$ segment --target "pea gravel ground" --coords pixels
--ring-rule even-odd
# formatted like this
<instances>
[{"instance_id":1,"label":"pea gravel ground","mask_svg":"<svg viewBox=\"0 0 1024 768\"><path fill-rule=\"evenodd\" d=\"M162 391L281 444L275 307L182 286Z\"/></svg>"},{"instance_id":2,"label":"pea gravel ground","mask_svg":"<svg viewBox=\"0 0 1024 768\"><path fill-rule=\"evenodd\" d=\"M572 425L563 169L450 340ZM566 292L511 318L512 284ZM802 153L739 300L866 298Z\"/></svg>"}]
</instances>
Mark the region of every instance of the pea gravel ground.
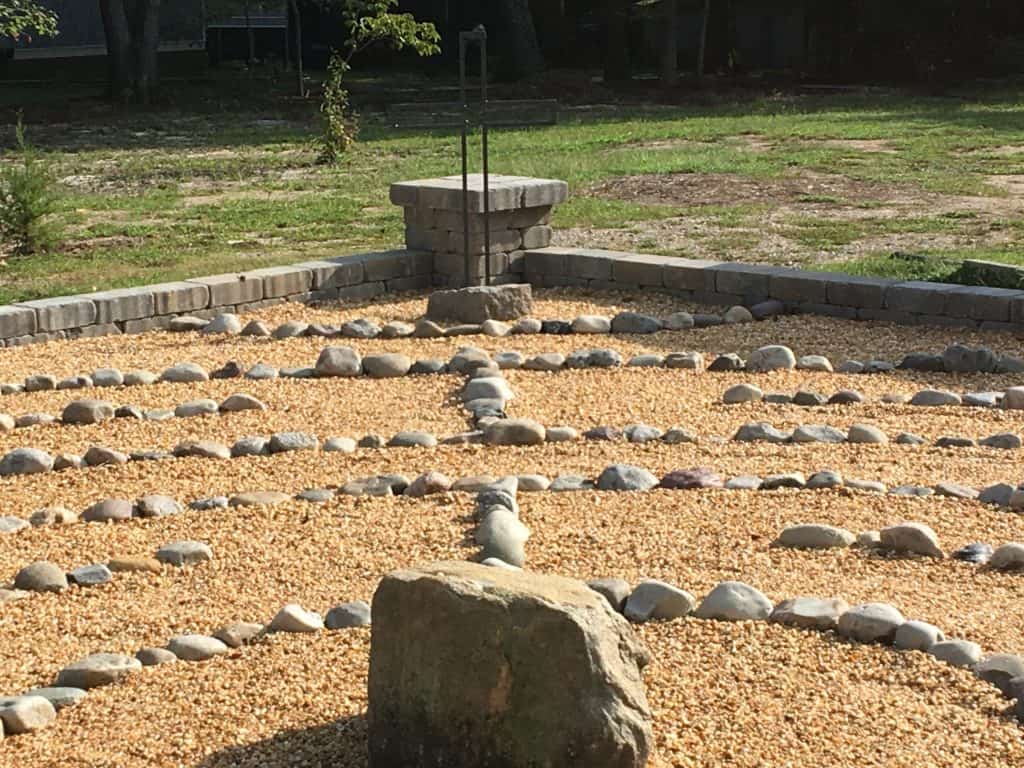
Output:
<instances>
[{"instance_id":1,"label":"pea gravel ground","mask_svg":"<svg viewBox=\"0 0 1024 768\"><path fill-rule=\"evenodd\" d=\"M1021 383L1010 377L701 374L624 370L509 374L518 396L511 410L547 423L688 426L703 436L699 443L673 446L595 443L500 449L477 447L367 451L348 456L316 452L226 461L186 459L0 480L5 514L27 515L40 506L61 504L78 510L103 497L167 493L183 501L216 493L332 486L379 472L440 470L449 475L575 472L593 477L612 462L629 462L660 472L703 464L728 475L828 468L890 484L953 481L977 484L1016 479L1021 462L1014 452L893 446L766 446L721 442L742 422L761 418L782 427L802 423L875 423L887 431L979 436L1022 429L1021 419L997 410L870 405L807 410L786 406L721 406L724 388L749 379L766 390L857 388L869 396L921 388L993 389ZM89 652L134 650L184 631L209 632L232 620L265 621L290 600L321 612L341 601L370 597L382 572L435 559L469 557L470 497L449 493L421 501L340 497L318 507L300 502L111 524L28 530L0 541L0 584L28 561L46 558L66 568L119 556L148 556L163 543L189 537L210 543L215 559L192 569L118 575L106 586L31 597L0 607L0 694L46 683L61 666ZM655 658L645 675L655 720L656 766L1024 766L1024 740L994 689L919 653L900 653L764 624L684 621L638 627ZM950 636L972 638L987 650L1024 653L1024 580L947 560L869 557L854 550L811 553L773 549L768 545L787 523L824 522L859 531L909 519L931 524L947 551L972 541L1024 540L1022 518L971 502L838 492L694 492L521 494L522 517L534 534L527 546L532 569L581 577L664 578L700 596L722 579L746 580L776 600L801 594L894 602L909 617L935 622ZM365 766L365 693L369 631L355 630L311 636L279 636L212 662L146 669L123 685L94 692L44 732L3 741L0 766L136 767ZM748 351L766 343L787 343L799 354L826 353L835 362L940 350L954 339L948 331L786 318L765 323L645 337L533 337L358 341L223 339L161 333L60 343L3 351L0 381L42 372L65 376L107 366L160 370L176 362L311 365L326 342L445 359L462 344L529 353L605 345L628 355L645 351ZM442 435L466 428L452 397L459 379L445 376L386 381L240 381L87 391L87 395L153 408L245 390L267 402L269 412L147 423L122 420L93 427L38 427L0 435L0 450L22 445L77 451L97 441L119 449L170 448L180 440L200 437L228 442L245 435L300 428L323 437L416 428ZM536 315L569 319L584 313L612 314L622 308L666 314L687 307L662 297L549 292L541 293ZM288 319L335 323L351 318L413 319L422 311L422 295L366 308L316 309L286 305L253 314L271 326ZM0 412L55 412L81 393L51 392L0 397ZM955 339L1020 355L1022 342L1008 334L956 334Z\"/></svg>"}]
</instances>

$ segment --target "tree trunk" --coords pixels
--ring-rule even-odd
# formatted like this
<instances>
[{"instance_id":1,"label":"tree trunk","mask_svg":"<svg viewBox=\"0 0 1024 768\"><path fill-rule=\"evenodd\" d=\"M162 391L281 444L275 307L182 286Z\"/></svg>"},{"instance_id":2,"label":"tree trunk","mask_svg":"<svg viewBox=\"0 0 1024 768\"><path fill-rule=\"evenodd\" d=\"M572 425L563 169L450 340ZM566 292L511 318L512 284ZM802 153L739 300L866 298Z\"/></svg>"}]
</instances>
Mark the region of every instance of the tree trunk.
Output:
<instances>
[{"instance_id":1,"label":"tree trunk","mask_svg":"<svg viewBox=\"0 0 1024 768\"><path fill-rule=\"evenodd\" d=\"M254 29L251 24L250 3L247 1L243 3L244 16L246 27L248 54L247 64L250 70L254 67L256 58Z\"/></svg>"},{"instance_id":2,"label":"tree trunk","mask_svg":"<svg viewBox=\"0 0 1024 768\"><path fill-rule=\"evenodd\" d=\"M604 60L604 78L606 82L620 82L630 79L629 58L629 28L628 24L629 18L628 8L629 0L604 0L605 51Z\"/></svg>"},{"instance_id":3,"label":"tree trunk","mask_svg":"<svg viewBox=\"0 0 1024 768\"><path fill-rule=\"evenodd\" d=\"M698 78L703 78L705 71L705 58L707 38L711 7L711 0L704 0L704 5L696 66L696 74Z\"/></svg>"},{"instance_id":4,"label":"tree trunk","mask_svg":"<svg viewBox=\"0 0 1024 768\"><path fill-rule=\"evenodd\" d=\"M663 40L661 54L661 82L663 87L673 87L678 82L678 0L662 0L663 7Z\"/></svg>"},{"instance_id":5,"label":"tree trunk","mask_svg":"<svg viewBox=\"0 0 1024 768\"><path fill-rule=\"evenodd\" d=\"M295 24L295 59L297 68L298 88L299 97L303 99L305 95L303 65L303 41L301 15L297 4L297 0L289 0Z\"/></svg>"},{"instance_id":6,"label":"tree trunk","mask_svg":"<svg viewBox=\"0 0 1024 768\"><path fill-rule=\"evenodd\" d=\"M108 96L112 101L126 102L131 100L134 89L132 51L132 34L123 0L99 0L107 47L108 75Z\"/></svg>"},{"instance_id":7,"label":"tree trunk","mask_svg":"<svg viewBox=\"0 0 1024 768\"><path fill-rule=\"evenodd\" d=\"M150 104L158 86L159 14L161 0L137 0L136 10L137 14L136 53L137 58L136 97L141 104Z\"/></svg>"},{"instance_id":8,"label":"tree trunk","mask_svg":"<svg viewBox=\"0 0 1024 768\"><path fill-rule=\"evenodd\" d=\"M503 24L497 39L506 41L503 46L504 52L502 69L509 76L518 78L532 76L542 71L544 65L528 0L500 0L499 7Z\"/></svg>"}]
</instances>

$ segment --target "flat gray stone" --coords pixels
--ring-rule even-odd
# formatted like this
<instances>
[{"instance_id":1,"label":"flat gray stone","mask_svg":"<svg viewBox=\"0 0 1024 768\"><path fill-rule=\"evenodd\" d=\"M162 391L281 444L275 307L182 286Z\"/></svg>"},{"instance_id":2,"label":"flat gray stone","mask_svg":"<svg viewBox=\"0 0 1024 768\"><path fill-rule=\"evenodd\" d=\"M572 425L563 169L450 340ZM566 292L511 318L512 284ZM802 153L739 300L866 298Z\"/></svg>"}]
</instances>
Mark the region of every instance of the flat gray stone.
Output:
<instances>
[{"instance_id":1,"label":"flat gray stone","mask_svg":"<svg viewBox=\"0 0 1024 768\"><path fill-rule=\"evenodd\" d=\"M729 388L723 393L722 402L726 404L738 404L752 402L759 402L763 399L764 395L763 391L758 387L754 385L746 383L740 383Z\"/></svg>"},{"instance_id":2,"label":"flat gray stone","mask_svg":"<svg viewBox=\"0 0 1024 768\"><path fill-rule=\"evenodd\" d=\"M279 378L280 374L277 368L261 362L253 366L244 374L244 378L251 380L273 380Z\"/></svg>"},{"instance_id":3,"label":"flat gray stone","mask_svg":"<svg viewBox=\"0 0 1024 768\"><path fill-rule=\"evenodd\" d=\"M63 570L58 566L52 563L44 561L38 561L24 567L17 572L14 579L14 585L15 589L33 592L60 592L68 589L68 580Z\"/></svg>"},{"instance_id":4,"label":"flat gray stone","mask_svg":"<svg viewBox=\"0 0 1024 768\"><path fill-rule=\"evenodd\" d=\"M236 494L229 499L228 506L233 507L256 506L269 506L291 501L292 497L288 494L276 491L252 491Z\"/></svg>"},{"instance_id":5,"label":"flat gray stone","mask_svg":"<svg viewBox=\"0 0 1024 768\"><path fill-rule=\"evenodd\" d=\"M766 476L760 485L760 490L767 491L776 490L782 488L788 488L801 489L806 486L806 481L802 473L798 472L791 472L787 473L780 473Z\"/></svg>"},{"instance_id":6,"label":"flat gray stone","mask_svg":"<svg viewBox=\"0 0 1024 768\"><path fill-rule=\"evenodd\" d=\"M583 476L567 474L557 476L550 485L548 490L554 492L568 492L592 489L595 487L593 482Z\"/></svg>"},{"instance_id":7,"label":"flat gray stone","mask_svg":"<svg viewBox=\"0 0 1024 768\"><path fill-rule=\"evenodd\" d=\"M245 622L232 622L220 628L214 633L214 637L229 648L239 648L251 644L263 636L264 627L260 624Z\"/></svg>"},{"instance_id":8,"label":"flat gray stone","mask_svg":"<svg viewBox=\"0 0 1024 768\"><path fill-rule=\"evenodd\" d=\"M785 443L790 441L791 434L782 431L777 429L767 422L753 422L742 425L732 439L741 442L754 442Z\"/></svg>"},{"instance_id":9,"label":"flat gray stone","mask_svg":"<svg viewBox=\"0 0 1024 768\"><path fill-rule=\"evenodd\" d=\"M0 476L39 474L52 471L54 463L54 459L49 453L33 448L17 448L4 455L0 462Z\"/></svg>"},{"instance_id":10,"label":"flat gray stone","mask_svg":"<svg viewBox=\"0 0 1024 768\"><path fill-rule=\"evenodd\" d=\"M683 352L681 353L671 353L666 355L664 363L666 368L680 370L703 370L704 366L704 358L702 354L698 352Z\"/></svg>"},{"instance_id":11,"label":"flat gray stone","mask_svg":"<svg viewBox=\"0 0 1024 768\"><path fill-rule=\"evenodd\" d=\"M322 448L323 452L336 452L349 454L355 452L357 445L354 439L346 437L334 437L325 441Z\"/></svg>"},{"instance_id":12,"label":"flat gray stone","mask_svg":"<svg viewBox=\"0 0 1024 768\"><path fill-rule=\"evenodd\" d=\"M664 318L662 322L663 328L670 331L678 331L687 330L695 326L695 321L693 315L687 312L676 312Z\"/></svg>"},{"instance_id":13,"label":"flat gray stone","mask_svg":"<svg viewBox=\"0 0 1024 768\"><path fill-rule=\"evenodd\" d=\"M806 487L809 489L824 489L844 486L844 478L840 473L829 470L824 470L815 473L807 480Z\"/></svg>"},{"instance_id":14,"label":"flat gray stone","mask_svg":"<svg viewBox=\"0 0 1024 768\"><path fill-rule=\"evenodd\" d=\"M572 332L578 334L607 334L611 332L611 320L607 317L596 315L580 315L572 323Z\"/></svg>"},{"instance_id":15,"label":"flat gray stone","mask_svg":"<svg viewBox=\"0 0 1024 768\"><path fill-rule=\"evenodd\" d=\"M362 363L360 355L353 349L349 347L326 347L321 352L316 363L315 368L317 375L327 377L352 377L359 376L362 372Z\"/></svg>"},{"instance_id":16,"label":"flat gray stone","mask_svg":"<svg viewBox=\"0 0 1024 768\"><path fill-rule=\"evenodd\" d=\"M242 327L241 322L237 315L230 313L221 313L214 316L202 329L202 333L207 334L222 334L237 335L241 333Z\"/></svg>"},{"instance_id":17,"label":"flat gray stone","mask_svg":"<svg viewBox=\"0 0 1024 768\"><path fill-rule=\"evenodd\" d=\"M546 430L541 424L529 419L505 419L489 424L484 430L483 438L485 443L492 445L538 445L545 442Z\"/></svg>"},{"instance_id":18,"label":"flat gray stone","mask_svg":"<svg viewBox=\"0 0 1024 768\"><path fill-rule=\"evenodd\" d=\"M982 503L1005 507L1010 506L1010 501L1015 489L1014 486L1004 483L998 483L983 489L978 496L978 500Z\"/></svg>"},{"instance_id":19,"label":"flat gray stone","mask_svg":"<svg viewBox=\"0 0 1024 768\"><path fill-rule=\"evenodd\" d=\"M785 600L774 607L768 621L793 627L823 631L835 630L838 624L839 616L849 609L849 605L844 600L836 598L824 599L809 597L798 597Z\"/></svg>"},{"instance_id":20,"label":"flat gray stone","mask_svg":"<svg viewBox=\"0 0 1024 768\"><path fill-rule=\"evenodd\" d=\"M280 340L299 337L305 335L310 327L308 323L302 321L295 320L288 321L278 326L273 333L273 338Z\"/></svg>"},{"instance_id":21,"label":"flat gray stone","mask_svg":"<svg viewBox=\"0 0 1024 768\"><path fill-rule=\"evenodd\" d=\"M95 503L86 509L81 516L82 522L104 522L111 521L115 522L128 520L132 518L134 513L134 503L125 499L109 498Z\"/></svg>"},{"instance_id":22,"label":"flat gray stone","mask_svg":"<svg viewBox=\"0 0 1024 768\"><path fill-rule=\"evenodd\" d=\"M846 442L848 434L836 428L828 425L811 424L798 426L792 433L791 438L792 443L815 443L838 444Z\"/></svg>"},{"instance_id":23,"label":"flat gray stone","mask_svg":"<svg viewBox=\"0 0 1024 768\"><path fill-rule=\"evenodd\" d=\"M988 656L977 663L974 670L977 677L995 686L1005 695L1009 695L1011 688L1011 681L1024 677L1024 657L1012 654L1002 653L997 653Z\"/></svg>"},{"instance_id":24,"label":"flat gray stone","mask_svg":"<svg viewBox=\"0 0 1024 768\"><path fill-rule=\"evenodd\" d=\"M926 651L937 642L944 640L944 633L937 627L927 622L912 620L904 623L897 629L893 639L894 647L901 650L911 650Z\"/></svg>"},{"instance_id":25,"label":"flat gray stone","mask_svg":"<svg viewBox=\"0 0 1024 768\"><path fill-rule=\"evenodd\" d=\"M857 537L852 532L838 527L825 524L799 524L786 527L775 542L777 546L790 548L817 549L845 548L851 546Z\"/></svg>"},{"instance_id":26,"label":"flat gray stone","mask_svg":"<svg viewBox=\"0 0 1024 768\"><path fill-rule=\"evenodd\" d=\"M323 621L318 614L307 611L297 604L291 603L282 607L268 626L269 632L307 633L311 633L323 629L324 625Z\"/></svg>"},{"instance_id":27,"label":"flat gray stone","mask_svg":"<svg viewBox=\"0 0 1024 768\"><path fill-rule=\"evenodd\" d=\"M829 397L827 404L840 405L858 404L864 402L864 396L859 392L855 390L839 390Z\"/></svg>"},{"instance_id":28,"label":"flat gray stone","mask_svg":"<svg viewBox=\"0 0 1024 768\"><path fill-rule=\"evenodd\" d=\"M659 482L658 478L645 469L627 464L613 464L604 469L597 480L597 490L614 491L646 491L657 486Z\"/></svg>"},{"instance_id":29,"label":"flat gray stone","mask_svg":"<svg viewBox=\"0 0 1024 768\"><path fill-rule=\"evenodd\" d=\"M1005 450L1015 450L1022 448L1022 441L1020 436L1014 433L1005 432L989 436L979 441L979 446Z\"/></svg>"},{"instance_id":30,"label":"flat gray stone","mask_svg":"<svg viewBox=\"0 0 1024 768\"><path fill-rule=\"evenodd\" d=\"M759 490L763 482L762 478L750 475L741 475L727 480L724 486L726 490Z\"/></svg>"},{"instance_id":31,"label":"flat gray stone","mask_svg":"<svg viewBox=\"0 0 1024 768\"><path fill-rule=\"evenodd\" d=\"M252 436L242 438L235 442L231 448L231 457L237 458L249 456L263 456L270 455L270 439L259 436Z\"/></svg>"},{"instance_id":32,"label":"flat gray stone","mask_svg":"<svg viewBox=\"0 0 1024 768\"><path fill-rule=\"evenodd\" d=\"M434 435L420 431L403 431L396 434L388 441L387 446L392 448L411 447L433 447L437 445L437 439Z\"/></svg>"},{"instance_id":33,"label":"flat gray stone","mask_svg":"<svg viewBox=\"0 0 1024 768\"><path fill-rule=\"evenodd\" d=\"M211 549L206 543L195 541L178 541L163 545L156 553L156 559L163 563L178 567L188 566L211 560L214 556Z\"/></svg>"},{"instance_id":34,"label":"flat gray stone","mask_svg":"<svg viewBox=\"0 0 1024 768\"><path fill-rule=\"evenodd\" d=\"M25 693L26 696L40 696L46 699L58 711L67 707L73 706L80 702L87 695L86 691L79 688L67 687L44 687L30 690Z\"/></svg>"},{"instance_id":35,"label":"flat gray stone","mask_svg":"<svg viewBox=\"0 0 1024 768\"><path fill-rule=\"evenodd\" d=\"M893 639L895 633L905 620L901 613L894 606L884 603L867 603L855 606L840 616L837 628L839 634L844 637L861 642L871 643L875 642L888 643Z\"/></svg>"},{"instance_id":36,"label":"flat gray stone","mask_svg":"<svg viewBox=\"0 0 1024 768\"><path fill-rule=\"evenodd\" d=\"M226 398L220 404L218 409L222 412L231 413L252 410L266 410L267 406L260 400L250 395L242 393L236 393Z\"/></svg>"},{"instance_id":37,"label":"flat gray stone","mask_svg":"<svg viewBox=\"0 0 1024 768\"><path fill-rule=\"evenodd\" d=\"M135 654L135 658L145 667L158 666L163 664L174 663L178 661L178 657L169 650L165 648L146 647L141 649Z\"/></svg>"},{"instance_id":38,"label":"flat gray stone","mask_svg":"<svg viewBox=\"0 0 1024 768\"><path fill-rule=\"evenodd\" d=\"M635 312L625 311L619 313L612 318L611 325L611 332L618 334L649 334L654 333L662 329L661 321L657 318Z\"/></svg>"},{"instance_id":39,"label":"flat gray stone","mask_svg":"<svg viewBox=\"0 0 1024 768\"><path fill-rule=\"evenodd\" d=\"M588 587L602 595L616 612L624 613L626 603L633 590L629 583L623 579L615 578L600 578L586 581Z\"/></svg>"},{"instance_id":40,"label":"flat gray stone","mask_svg":"<svg viewBox=\"0 0 1024 768\"><path fill-rule=\"evenodd\" d=\"M913 433L903 432L896 436L894 443L902 445L912 445L914 446L923 444L927 441L922 437Z\"/></svg>"},{"instance_id":41,"label":"flat gray stone","mask_svg":"<svg viewBox=\"0 0 1024 768\"><path fill-rule=\"evenodd\" d=\"M177 405L174 411L175 417L180 418L189 418L204 415L214 415L218 413L219 407L216 401L209 399L199 399Z\"/></svg>"},{"instance_id":42,"label":"flat gray stone","mask_svg":"<svg viewBox=\"0 0 1024 768\"><path fill-rule=\"evenodd\" d=\"M96 424L114 418L114 408L112 404L105 401L90 399L73 400L62 410L61 421L66 424Z\"/></svg>"},{"instance_id":43,"label":"flat gray stone","mask_svg":"<svg viewBox=\"0 0 1024 768\"><path fill-rule=\"evenodd\" d=\"M669 620L684 617L692 613L696 604L695 598L685 591L662 581L648 579L640 582L629 595L623 609L624 615L630 620L636 622L644 622L652 620Z\"/></svg>"},{"instance_id":44,"label":"flat gray stone","mask_svg":"<svg viewBox=\"0 0 1024 768\"><path fill-rule=\"evenodd\" d=\"M926 651L937 659L956 667L971 667L981 660L982 650L978 644L970 641L959 639L937 641Z\"/></svg>"},{"instance_id":45,"label":"flat gray stone","mask_svg":"<svg viewBox=\"0 0 1024 768\"><path fill-rule=\"evenodd\" d=\"M1024 570L1024 543L1014 542L1010 542L1002 545L996 548L988 562L989 567L995 570L1012 571Z\"/></svg>"},{"instance_id":46,"label":"flat gray stone","mask_svg":"<svg viewBox=\"0 0 1024 768\"><path fill-rule=\"evenodd\" d=\"M83 566L74 569L67 574L70 582L82 587L89 587L101 585L112 581L112 573L106 565L102 564L92 564Z\"/></svg>"},{"instance_id":47,"label":"flat gray stone","mask_svg":"<svg viewBox=\"0 0 1024 768\"><path fill-rule=\"evenodd\" d=\"M369 604L362 600L358 600L337 605L329 610L325 618L326 629L335 630L371 626L371 609Z\"/></svg>"},{"instance_id":48,"label":"flat gray stone","mask_svg":"<svg viewBox=\"0 0 1024 768\"><path fill-rule=\"evenodd\" d=\"M197 634L183 634L171 637L166 648L182 661L196 662L205 661L228 652L230 648L218 638Z\"/></svg>"},{"instance_id":49,"label":"flat gray stone","mask_svg":"<svg viewBox=\"0 0 1024 768\"><path fill-rule=\"evenodd\" d=\"M623 433L629 443L645 443L660 440L664 433L656 427L644 424L630 424L624 428Z\"/></svg>"},{"instance_id":50,"label":"flat gray stone","mask_svg":"<svg viewBox=\"0 0 1024 768\"><path fill-rule=\"evenodd\" d=\"M745 366L745 362L739 356L734 353L720 354L711 362L707 369L710 372L730 372L743 370Z\"/></svg>"},{"instance_id":51,"label":"flat gray stone","mask_svg":"<svg viewBox=\"0 0 1024 768\"><path fill-rule=\"evenodd\" d=\"M704 599L694 613L697 618L730 621L764 620L768 618L774 607L764 594L752 586L737 581L723 581L716 585Z\"/></svg>"},{"instance_id":52,"label":"flat gray stone","mask_svg":"<svg viewBox=\"0 0 1024 768\"><path fill-rule=\"evenodd\" d=\"M941 390L922 390L915 394L910 401L910 405L930 407L957 406L962 403L960 396L952 392Z\"/></svg>"},{"instance_id":53,"label":"flat gray stone","mask_svg":"<svg viewBox=\"0 0 1024 768\"><path fill-rule=\"evenodd\" d=\"M543 353L527 359L523 362L522 367L524 370L553 372L562 370L566 362L565 356L559 353Z\"/></svg>"},{"instance_id":54,"label":"flat gray stone","mask_svg":"<svg viewBox=\"0 0 1024 768\"><path fill-rule=\"evenodd\" d=\"M174 383L191 383L209 381L209 375L205 369L194 363L185 363L179 363L165 370L160 377L162 381Z\"/></svg>"},{"instance_id":55,"label":"flat gray stone","mask_svg":"<svg viewBox=\"0 0 1024 768\"><path fill-rule=\"evenodd\" d=\"M401 377L406 375L412 366L413 362L407 355L387 353L368 355L363 358L363 370L369 377L380 379Z\"/></svg>"},{"instance_id":56,"label":"flat gray stone","mask_svg":"<svg viewBox=\"0 0 1024 768\"><path fill-rule=\"evenodd\" d=\"M32 695L24 695L0 700L0 722L2 726L0 731L10 735L30 733L43 729L56 720L56 708L44 697Z\"/></svg>"},{"instance_id":57,"label":"flat gray stone","mask_svg":"<svg viewBox=\"0 0 1024 768\"><path fill-rule=\"evenodd\" d=\"M907 522L880 529L881 545L883 549L902 554L917 554L930 557L943 558L944 554L938 543L937 535L930 527L923 523L911 522Z\"/></svg>"},{"instance_id":58,"label":"flat gray stone","mask_svg":"<svg viewBox=\"0 0 1024 768\"><path fill-rule=\"evenodd\" d=\"M273 454L296 451L315 450L319 447L319 441L315 436L300 432L280 432L271 436L269 444L269 450Z\"/></svg>"},{"instance_id":59,"label":"flat gray stone","mask_svg":"<svg viewBox=\"0 0 1024 768\"><path fill-rule=\"evenodd\" d=\"M173 498L165 495L157 494L150 494L140 498L136 503L135 508L135 512L139 517L148 518L162 517L180 513L183 507Z\"/></svg>"},{"instance_id":60,"label":"flat gray stone","mask_svg":"<svg viewBox=\"0 0 1024 768\"><path fill-rule=\"evenodd\" d=\"M367 339L371 339L375 338L381 334L381 328L376 323L364 318L360 318L343 323L339 331L341 335L348 338Z\"/></svg>"},{"instance_id":61,"label":"flat gray stone","mask_svg":"<svg viewBox=\"0 0 1024 768\"><path fill-rule=\"evenodd\" d=\"M67 666L59 672L56 681L56 687L72 687L86 690L118 682L128 675L141 669L142 665L139 660L125 655L112 653L98 653L86 657Z\"/></svg>"},{"instance_id":62,"label":"flat gray stone","mask_svg":"<svg viewBox=\"0 0 1024 768\"><path fill-rule=\"evenodd\" d=\"M888 437L882 430L875 426L866 424L854 424L850 428L847 434L847 441L851 443L864 444L884 444L888 443Z\"/></svg>"},{"instance_id":63,"label":"flat gray stone","mask_svg":"<svg viewBox=\"0 0 1024 768\"><path fill-rule=\"evenodd\" d=\"M826 372L830 373L834 370L831 362L827 357L819 355L806 355L799 358L796 362L796 369L819 372Z\"/></svg>"},{"instance_id":64,"label":"flat gray stone","mask_svg":"<svg viewBox=\"0 0 1024 768\"><path fill-rule=\"evenodd\" d=\"M778 345L769 345L757 349L751 353L746 362L746 370L752 372L763 372L794 369L797 361L793 352L789 347Z\"/></svg>"},{"instance_id":65,"label":"flat gray stone","mask_svg":"<svg viewBox=\"0 0 1024 768\"><path fill-rule=\"evenodd\" d=\"M0 534L7 534L16 532L26 528L30 527L30 521L20 518L12 516L0 516Z\"/></svg>"}]
</instances>

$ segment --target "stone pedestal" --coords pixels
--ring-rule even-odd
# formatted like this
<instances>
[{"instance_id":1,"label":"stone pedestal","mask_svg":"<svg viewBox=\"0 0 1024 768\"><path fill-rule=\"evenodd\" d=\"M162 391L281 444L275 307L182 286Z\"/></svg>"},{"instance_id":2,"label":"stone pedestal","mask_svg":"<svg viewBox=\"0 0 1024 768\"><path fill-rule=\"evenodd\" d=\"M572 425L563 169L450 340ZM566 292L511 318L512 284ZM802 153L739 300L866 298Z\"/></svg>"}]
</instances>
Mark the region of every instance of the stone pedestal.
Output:
<instances>
[{"instance_id":1,"label":"stone pedestal","mask_svg":"<svg viewBox=\"0 0 1024 768\"><path fill-rule=\"evenodd\" d=\"M489 180L490 269L494 284L520 282L524 271L523 250L549 247L552 233L548 224L552 207L568 199L568 186L564 181L492 174ZM462 181L461 175L440 178L396 183L390 189L391 202L404 207L407 247L412 250L427 251L433 253L435 281L439 287L462 287L466 285L465 258L467 253L464 235ZM483 178L480 173L469 176L469 285L482 285L486 273Z\"/></svg>"}]
</instances>

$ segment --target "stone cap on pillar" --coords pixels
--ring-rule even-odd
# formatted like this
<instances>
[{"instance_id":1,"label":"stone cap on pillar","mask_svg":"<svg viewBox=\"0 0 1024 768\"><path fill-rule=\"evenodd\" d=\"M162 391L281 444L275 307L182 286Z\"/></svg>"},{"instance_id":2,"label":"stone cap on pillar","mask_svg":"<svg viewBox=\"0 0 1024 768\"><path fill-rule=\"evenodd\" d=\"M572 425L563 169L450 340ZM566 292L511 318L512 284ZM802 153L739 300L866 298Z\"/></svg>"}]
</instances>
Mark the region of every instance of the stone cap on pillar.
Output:
<instances>
[{"instance_id":1,"label":"stone cap on pillar","mask_svg":"<svg viewBox=\"0 0 1024 768\"><path fill-rule=\"evenodd\" d=\"M493 212L507 211L560 204L568 199L568 185L565 181L518 176L493 174L489 178L489 210ZM394 183L390 189L390 199L393 204L411 208L461 211L463 206L462 193L462 175ZM483 174L470 174L468 178L469 196L469 212L479 214L484 212Z\"/></svg>"}]
</instances>

